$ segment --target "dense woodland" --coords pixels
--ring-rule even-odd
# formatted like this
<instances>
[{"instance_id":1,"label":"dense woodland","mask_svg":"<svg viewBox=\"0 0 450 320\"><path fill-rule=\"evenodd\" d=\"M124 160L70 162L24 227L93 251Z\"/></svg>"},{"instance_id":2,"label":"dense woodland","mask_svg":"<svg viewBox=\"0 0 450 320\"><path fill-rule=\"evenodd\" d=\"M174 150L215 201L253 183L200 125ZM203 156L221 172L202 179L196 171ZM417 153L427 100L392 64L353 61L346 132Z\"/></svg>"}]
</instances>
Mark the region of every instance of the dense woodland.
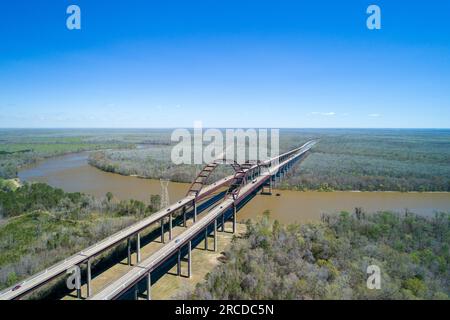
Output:
<instances>
[{"instance_id":1,"label":"dense woodland","mask_svg":"<svg viewBox=\"0 0 450 320\"><path fill-rule=\"evenodd\" d=\"M324 216L322 223L284 226L269 220L267 215L259 222L248 222L247 234L242 238L235 238L230 250L225 253L225 262L208 274L205 282L198 285L194 292L182 296L185 298L200 299L450 299L450 214L438 214L432 218L425 218L409 213L402 215L386 212L366 215L358 209L356 214L343 213L332 216ZM368 289L366 283L368 275L366 272L369 265L378 265L381 271L381 289Z\"/></svg>"},{"instance_id":2,"label":"dense woodland","mask_svg":"<svg viewBox=\"0 0 450 320\"><path fill-rule=\"evenodd\" d=\"M449 214L441 214L430 220L410 214L402 216L386 212L367 216L358 211L358 215L342 214L338 216L327 216L321 224L282 226L267 219L256 223L249 223L246 238L236 240L227 255L227 262L213 271L205 282L189 297L198 298L322 299L409 298L449 298ZM0 130L0 289L31 275L156 211L160 205L160 196L152 195L145 203L133 200L119 201L110 192L100 199L79 193L67 193L44 184L22 184L17 180L2 178L15 178L20 167L51 156L91 149L90 163L104 170L129 175L136 175L190 182L201 167L175 166L170 162L170 130L36 130ZM318 142L307 158L294 168L281 183L280 187L299 190L349 190L450 191L450 130L303 130L281 130L280 151L285 151L316 138ZM370 264L378 264L384 273L382 290L368 291L365 286L365 267ZM211 179L231 173L230 168L222 167Z\"/></svg>"},{"instance_id":3,"label":"dense woodland","mask_svg":"<svg viewBox=\"0 0 450 320\"><path fill-rule=\"evenodd\" d=\"M301 165L295 168L284 181L282 186L285 188L301 190L309 189L320 190L407 191L450 191L450 131L441 130L350 130L350 132L336 130L335 134L329 134L321 138L310 154Z\"/></svg>"},{"instance_id":4,"label":"dense woodland","mask_svg":"<svg viewBox=\"0 0 450 320\"><path fill-rule=\"evenodd\" d=\"M144 149L126 150L110 150L94 152L89 156L89 164L98 168L104 171L126 175L133 175L145 178L168 179L174 182L184 182L189 183L193 181L195 177L202 168L202 165L174 165L170 160L170 154L171 150L170 146L149 146ZM219 166L212 174L209 178L209 181L214 181L219 179L234 172L231 167L223 166Z\"/></svg>"},{"instance_id":5,"label":"dense woodland","mask_svg":"<svg viewBox=\"0 0 450 320\"><path fill-rule=\"evenodd\" d=\"M39 161L50 157L83 151L105 149L112 148L116 149L123 148L129 148L133 146L133 140L129 140L114 135L114 131L103 130L103 131L78 130L74 129L70 130L18 129L0 129L0 178L9 179L17 177L18 171L21 167L34 164Z\"/></svg>"},{"instance_id":6,"label":"dense woodland","mask_svg":"<svg viewBox=\"0 0 450 320\"><path fill-rule=\"evenodd\" d=\"M135 200L117 201L112 193L107 193L103 199L98 199L79 193L68 193L41 183L23 185L19 187L8 184L0 184L0 242L0 289L11 285L24 278L42 270L51 265L83 249L96 242L158 210L160 206L160 195L149 195L149 201L145 203Z\"/></svg>"},{"instance_id":7,"label":"dense woodland","mask_svg":"<svg viewBox=\"0 0 450 320\"><path fill-rule=\"evenodd\" d=\"M310 155L300 164L295 167L280 186L285 189L330 191L336 190L389 191L450 191L450 130L348 130L340 129L293 130L282 130L280 134L280 153L300 145L310 139L317 139L318 143L312 150ZM90 159L91 164L103 170L128 175L136 175L149 178L166 178L180 182L191 182L200 168L186 165L176 166L170 162L171 144L146 147L148 148L129 150L110 150L93 153ZM229 172L222 169L212 179Z\"/></svg>"},{"instance_id":8,"label":"dense woodland","mask_svg":"<svg viewBox=\"0 0 450 320\"><path fill-rule=\"evenodd\" d=\"M394 191L450 191L450 130L341 129L282 129L280 133L280 152L286 151L311 139L318 139L318 144L312 149L311 154L284 179L281 187L298 190L314 190L329 191L333 190ZM135 175L147 178L166 178L179 182L191 182L202 166L190 165L174 165L169 158L174 142L170 141L171 130L166 129L152 130L99 130L0 130L0 178L15 178L19 168L50 156L86 150L98 150L90 155L89 163L105 171L128 175ZM210 179L216 179L231 172L229 168L221 167Z\"/></svg>"}]
</instances>

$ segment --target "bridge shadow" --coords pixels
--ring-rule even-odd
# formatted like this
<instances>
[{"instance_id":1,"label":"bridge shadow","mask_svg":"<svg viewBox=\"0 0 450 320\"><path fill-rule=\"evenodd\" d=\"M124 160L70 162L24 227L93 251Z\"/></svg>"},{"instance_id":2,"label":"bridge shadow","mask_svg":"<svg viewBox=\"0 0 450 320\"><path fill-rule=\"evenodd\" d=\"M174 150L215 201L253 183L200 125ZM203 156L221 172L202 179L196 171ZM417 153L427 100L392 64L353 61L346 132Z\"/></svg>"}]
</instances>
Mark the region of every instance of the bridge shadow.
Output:
<instances>
[{"instance_id":1,"label":"bridge shadow","mask_svg":"<svg viewBox=\"0 0 450 320\"><path fill-rule=\"evenodd\" d=\"M126 241L121 242L112 249L108 250L97 257L93 262L91 274L93 279L118 263L125 264L123 261L127 256L128 251ZM43 286L48 291L42 290L44 299L59 299L69 294L74 297L67 289L65 275L51 281L52 286ZM177 255L175 254L155 268L151 275L153 284L157 281L177 263ZM141 238L141 247L147 245L151 242L162 242L158 239L161 235L159 226L156 228L145 234ZM198 207L198 214L202 213L210 206L222 199L225 194L225 190L201 203ZM204 239L205 230L201 230L192 240L192 248L196 248ZM237 212L260 191L261 187L253 192L237 205ZM179 214L173 220L174 226L180 226L183 222L183 215ZM82 285L86 284L86 268L84 264L81 268L81 273ZM227 221L232 216L232 210L227 210L224 214ZM141 281L138 285L140 291L146 289L146 283ZM186 213L187 219L192 219L194 213L192 209ZM186 256L188 247L184 246L181 250L182 256ZM301 156L291 163L300 162L303 160L304 156ZM136 248L136 240L133 236L132 243L132 248ZM165 232L168 232L168 220L164 225ZM129 291L120 298L126 299L129 295ZM222 222L220 218L218 224L219 229ZM213 228L213 226L209 226L208 229ZM231 231L224 231L230 234ZM42 298L41 293L39 298ZM134 292L132 296L134 299Z\"/></svg>"},{"instance_id":2,"label":"bridge shadow","mask_svg":"<svg viewBox=\"0 0 450 320\"><path fill-rule=\"evenodd\" d=\"M162 277L167 274L174 276L179 276L176 272L171 271L172 268L177 265L178 257L175 252L171 257L166 260L155 267L154 271L151 272L151 277L152 285L156 283ZM191 240L191 246L192 250L205 250L204 246L205 232L206 231L202 230ZM137 283L136 287L138 291L138 296L146 297L147 284L145 279L143 279ZM256 195L261 190L259 188L253 192L246 198L237 205L237 213L247 203L256 196ZM135 288L131 288L119 297L119 300L134 300L134 292ZM182 262L187 263L188 248L185 244L181 249ZM225 221L229 221L233 214L233 210L230 209L225 212ZM217 226L220 231L222 224L222 220L219 218ZM208 234L212 232L214 227L213 225L208 226ZM181 277L187 278L189 275L181 273ZM225 233L232 233L232 231L225 230ZM214 251L209 249L208 249L208 251Z\"/></svg>"},{"instance_id":3,"label":"bridge shadow","mask_svg":"<svg viewBox=\"0 0 450 320\"><path fill-rule=\"evenodd\" d=\"M92 280L117 264L128 265L127 261L122 261L128 257L128 249L126 241L121 242L113 248L99 255L93 262L91 268L91 278ZM39 291L39 299L59 300L67 296L77 298L76 294L71 293L67 287L66 282L66 276L65 274L50 282L52 286L44 287ZM160 224L149 232L141 235L141 248L152 242L160 242L161 233ZM216 194L198 205L197 210L197 217L201 219L201 214L212 205L223 199L225 191ZM80 267L81 271L81 285L86 286L87 273L85 263ZM183 226L183 214L181 213L173 219L173 226ZM193 207L186 211L186 220L193 219L194 213ZM136 253L136 237L132 237L131 242L132 254ZM169 223L167 218L164 225L164 229L166 236L167 243L167 235L169 228ZM132 259L132 265L136 265L136 261Z\"/></svg>"},{"instance_id":4,"label":"bridge shadow","mask_svg":"<svg viewBox=\"0 0 450 320\"><path fill-rule=\"evenodd\" d=\"M127 257L128 251L126 241L121 242L123 243L118 244L112 249L103 253L92 262L91 278L94 279L110 268L117 264L128 265L123 260ZM71 293L67 287L65 274L59 278L53 281L55 284L48 288L50 290L42 290L39 297L44 299L59 300L66 296L76 298L76 294ZM160 265L152 273L152 283L156 283L160 278L170 271L177 263L177 255L175 254ZM213 196L202 203L197 207L198 218L201 218L201 214L205 212L208 208L224 198L226 190ZM161 234L159 226L141 237L141 248L151 242L161 242L160 239ZM192 239L192 249L201 250L205 250L203 246L199 246L204 240L205 233L203 229ZM257 189L251 194L237 205L237 212L258 193L260 189ZM87 274L85 264L81 266L81 284L85 287ZM183 215L180 214L173 219L173 226L182 226L183 222ZM129 290L119 299L134 299L134 294L133 290ZM138 292L142 293L146 291L146 284L144 280L138 283ZM186 262L187 250L186 246L181 249L182 260ZM186 212L186 219L192 219L195 212L191 209ZM225 222L231 218L233 213L231 209L225 212ZM136 240L134 236L131 245L133 249L136 249ZM217 227L221 231L222 220L218 219ZM168 220L164 225L165 233L168 233ZM208 234L212 232L213 226L209 226ZM224 233L232 233L232 231L225 229ZM183 274L181 276L186 277L188 276Z\"/></svg>"}]
</instances>

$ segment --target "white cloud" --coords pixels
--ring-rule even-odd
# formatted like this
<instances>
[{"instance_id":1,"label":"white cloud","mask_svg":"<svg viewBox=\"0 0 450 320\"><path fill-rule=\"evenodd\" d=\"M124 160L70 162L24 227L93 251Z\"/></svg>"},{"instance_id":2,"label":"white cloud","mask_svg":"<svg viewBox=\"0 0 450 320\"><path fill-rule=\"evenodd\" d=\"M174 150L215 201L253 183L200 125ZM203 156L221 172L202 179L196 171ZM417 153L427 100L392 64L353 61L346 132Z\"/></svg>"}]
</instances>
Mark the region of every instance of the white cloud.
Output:
<instances>
[{"instance_id":1,"label":"white cloud","mask_svg":"<svg viewBox=\"0 0 450 320\"><path fill-rule=\"evenodd\" d=\"M371 113L373 114L368 114L369 117L380 117L381 115L377 113Z\"/></svg>"},{"instance_id":2,"label":"white cloud","mask_svg":"<svg viewBox=\"0 0 450 320\"><path fill-rule=\"evenodd\" d=\"M311 112L311 114L315 115L328 116L333 116L337 114L334 112Z\"/></svg>"}]
</instances>

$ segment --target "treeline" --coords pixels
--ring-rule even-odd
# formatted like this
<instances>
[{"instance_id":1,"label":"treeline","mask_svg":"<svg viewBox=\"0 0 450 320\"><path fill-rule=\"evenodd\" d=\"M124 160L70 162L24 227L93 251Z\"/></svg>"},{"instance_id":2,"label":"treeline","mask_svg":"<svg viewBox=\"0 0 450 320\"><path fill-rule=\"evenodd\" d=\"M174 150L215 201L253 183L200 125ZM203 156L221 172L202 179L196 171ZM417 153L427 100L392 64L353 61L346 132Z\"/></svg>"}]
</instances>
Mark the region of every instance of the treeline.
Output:
<instances>
[{"instance_id":1,"label":"treeline","mask_svg":"<svg viewBox=\"0 0 450 320\"><path fill-rule=\"evenodd\" d=\"M293 168L281 183L281 188L285 189L330 191L339 190L382 191L418 191L422 192L433 191L450 191L450 166L441 164L422 164L372 158L348 155L331 155L313 151L301 164Z\"/></svg>"},{"instance_id":2,"label":"treeline","mask_svg":"<svg viewBox=\"0 0 450 320\"><path fill-rule=\"evenodd\" d=\"M133 175L145 178L162 179L169 179L174 182L180 182L191 183L204 165L176 165L171 162L170 157L171 147L158 145L143 149L127 150L105 150L94 152L89 156L89 164L104 171L130 176ZM210 177L210 181L214 181L219 179L234 172L231 167L225 166L221 166L216 169Z\"/></svg>"},{"instance_id":3,"label":"treeline","mask_svg":"<svg viewBox=\"0 0 450 320\"><path fill-rule=\"evenodd\" d=\"M319 142L301 165L296 167L292 173L282 182L282 187L291 189L304 190L351 190L374 191L450 191L450 130L394 130L332 129L315 131ZM293 140L296 132L291 132L289 140Z\"/></svg>"},{"instance_id":4,"label":"treeline","mask_svg":"<svg viewBox=\"0 0 450 320\"><path fill-rule=\"evenodd\" d=\"M55 188L43 183L36 183L30 184L28 183L13 190L9 188L0 189L0 217L8 218L35 211L45 211L66 216L75 217L95 211L105 213L114 213L120 215L128 215L143 216L159 210L160 202L160 195L150 195L148 204L140 201L131 199L129 200L113 201L114 197L112 193L108 192L103 199L97 199L92 196L80 193L69 193L65 192L61 189Z\"/></svg>"},{"instance_id":5,"label":"treeline","mask_svg":"<svg viewBox=\"0 0 450 320\"><path fill-rule=\"evenodd\" d=\"M38 272L67 257L151 214L160 209L160 195L149 195L149 202L144 202L133 200L117 200L112 193L108 192L103 198L99 199L80 193L68 193L41 183L35 183L12 188L10 184L2 184L0 191L0 289L12 285L23 278Z\"/></svg>"},{"instance_id":6,"label":"treeline","mask_svg":"<svg viewBox=\"0 0 450 320\"><path fill-rule=\"evenodd\" d=\"M331 191L337 190L386 191L450 191L450 130L385 130L333 129L309 130L291 129L280 131L280 152L289 150L311 139L315 139L319 141L310 154L300 165L296 166L282 182L281 187L286 189ZM106 171L129 175L136 175L147 178L167 178L179 182L191 182L202 166L175 165L170 161L171 145L155 145L143 149L127 150L113 150L99 151L91 156L90 164ZM225 165L210 179L215 179L225 174Z\"/></svg>"},{"instance_id":7,"label":"treeline","mask_svg":"<svg viewBox=\"0 0 450 320\"><path fill-rule=\"evenodd\" d=\"M20 168L50 157L79 152L109 148L131 148L135 145L123 138L119 138L111 133L95 130L78 130L74 129L66 130L44 130L39 129L33 130L0 129L0 178L10 179L16 177Z\"/></svg>"},{"instance_id":8,"label":"treeline","mask_svg":"<svg viewBox=\"0 0 450 320\"><path fill-rule=\"evenodd\" d=\"M280 133L280 152L286 151L298 146L311 139L320 141L312 150L310 156L283 181L281 187L299 190L324 190L403 191L450 191L450 130L328 129L282 129ZM92 154L89 160L90 164L105 171L128 175L135 175L147 178L165 178L177 182L192 182L202 165L174 165L171 160L170 130L156 130L80 130L20 131L8 130L0 132L2 143L0 147L0 177L13 178L17 176L18 169L47 157L86 150L101 150ZM232 172L224 165L214 175L211 180L219 178Z\"/></svg>"},{"instance_id":9,"label":"treeline","mask_svg":"<svg viewBox=\"0 0 450 320\"><path fill-rule=\"evenodd\" d=\"M111 147L117 148L121 147L128 148L131 146L125 145L121 146L117 144L104 144L104 145L92 143L73 144L67 143L55 144L57 143L48 144L41 144L35 145L33 149L28 149L12 152L0 151L0 178L10 179L12 178L16 178L18 174L18 170L22 167L34 164L39 161L51 157L63 155L70 153L74 153ZM16 147L21 145L13 145Z\"/></svg>"},{"instance_id":10,"label":"treeline","mask_svg":"<svg viewBox=\"0 0 450 320\"><path fill-rule=\"evenodd\" d=\"M324 216L321 223L282 226L277 222L270 222L267 215L257 223L247 222L247 234L241 239L235 239L230 250L225 253L225 262L210 273L204 282L198 285L194 291L185 297L195 299L403 299L450 299L450 214L441 213L432 218L421 217L410 213L403 215L386 212L366 215L358 209L353 215L343 211L340 215ZM371 265L379 266L381 273L381 289L371 289L367 287L367 268Z\"/></svg>"}]
</instances>

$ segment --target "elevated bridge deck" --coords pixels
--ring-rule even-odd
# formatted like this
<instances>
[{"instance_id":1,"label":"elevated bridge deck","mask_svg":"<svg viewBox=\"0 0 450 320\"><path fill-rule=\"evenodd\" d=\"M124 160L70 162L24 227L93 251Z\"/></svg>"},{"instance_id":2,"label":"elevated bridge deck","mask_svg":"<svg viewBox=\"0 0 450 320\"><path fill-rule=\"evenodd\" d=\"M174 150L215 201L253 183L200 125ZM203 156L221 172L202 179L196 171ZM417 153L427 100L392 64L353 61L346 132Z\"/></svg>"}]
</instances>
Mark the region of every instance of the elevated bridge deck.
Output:
<instances>
[{"instance_id":1,"label":"elevated bridge deck","mask_svg":"<svg viewBox=\"0 0 450 320\"><path fill-rule=\"evenodd\" d=\"M145 277L148 277L149 291L151 282L150 277L151 272L161 265L166 260L178 252L178 263L180 263L180 253L183 247L188 246L188 252L190 257L191 245L190 241L196 236L207 229L210 226L214 224L214 233L217 229L217 220L225 215L228 210L234 209L234 219L236 219L236 207L238 203L244 200L253 192L258 189L275 175L281 169L304 155L315 144L309 141L307 144L288 153L280 156L283 161L269 167L267 171L263 172L241 188L239 195L236 199L231 196L227 197L219 204L213 208L200 220L149 257L134 267L127 273L116 281L112 283L100 292L90 298L94 300L104 300L115 299L134 286Z\"/></svg>"},{"instance_id":2,"label":"elevated bridge deck","mask_svg":"<svg viewBox=\"0 0 450 320\"><path fill-rule=\"evenodd\" d=\"M300 147L263 162L246 167L245 172L252 172L251 182L243 186L238 198L229 197L208 212L206 216L190 227L184 232L172 240L170 236L171 241L146 260L141 262L139 256L139 233L157 222L161 222L163 240L164 236L163 220L169 216L171 233L173 214L190 207L194 209L194 223L197 212L197 204L215 192L229 185L233 180L233 176L226 177L211 184L202 186L196 194L191 193L177 202L126 228L37 274L5 290L0 293L0 300L18 299L28 294L74 267L86 263L88 270L88 287L90 280L90 263L93 258L124 241L128 240L128 257L130 261L130 238L137 235L138 250L138 264L134 267L124 276L97 294L92 298L116 298L116 291L123 292L114 288L124 286L126 287L142 278L142 274L154 269L161 262L188 242L211 222L226 211L233 207L243 200L252 192L266 182L277 171L304 154L316 143L311 140ZM263 167L267 171L260 171Z\"/></svg>"}]
</instances>

